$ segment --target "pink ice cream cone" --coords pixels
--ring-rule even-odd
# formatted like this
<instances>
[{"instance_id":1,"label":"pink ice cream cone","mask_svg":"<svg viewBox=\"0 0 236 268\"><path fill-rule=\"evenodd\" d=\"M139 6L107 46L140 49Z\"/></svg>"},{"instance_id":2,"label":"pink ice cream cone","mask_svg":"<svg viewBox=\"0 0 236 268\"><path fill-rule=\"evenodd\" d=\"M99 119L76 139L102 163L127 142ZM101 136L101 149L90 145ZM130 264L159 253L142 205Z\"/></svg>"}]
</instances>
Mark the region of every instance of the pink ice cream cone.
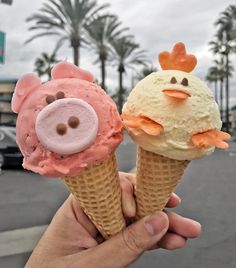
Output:
<instances>
[{"instance_id":1,"label":"pink ice cream cone","mask_svg":"<svg viewBox=\"0 0 236 268\"><path fill-rule=\"evenodd\" d=\"M37 75L29 74L23 76L18 82L12 100L12 110L18 114L16 129L17 142L24 157L23 167L49 177L58 177L63 178L69 189L79 201L82 208L105 238L109 237L121 231L125 224L121 208L121 197L117 167L114 151L122 140L122 123L114 102L99 86L93 83L93 75L67 62L61 62L52 69L52 80L42 85Z\"/></svg>"}]
</instances>

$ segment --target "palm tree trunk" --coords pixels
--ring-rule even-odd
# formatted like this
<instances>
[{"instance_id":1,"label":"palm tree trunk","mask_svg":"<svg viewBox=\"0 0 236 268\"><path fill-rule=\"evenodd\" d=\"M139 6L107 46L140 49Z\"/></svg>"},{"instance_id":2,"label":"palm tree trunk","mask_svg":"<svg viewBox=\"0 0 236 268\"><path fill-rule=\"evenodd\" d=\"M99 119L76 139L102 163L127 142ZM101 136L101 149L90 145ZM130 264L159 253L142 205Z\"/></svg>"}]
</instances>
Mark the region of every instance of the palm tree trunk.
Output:
<instances>
[{"instance_id":1,"label":"palm tree trunk","mask_svg":"<svg viewBox=\"0 0 236 268\"><path fill-rule=\"evenodd\" d=\"M80 46L73 46L73 56L74 64L78 66L79 66L79 54Z\"/></svg>"},{"instance_id":2,"label":"palm tree trunk","mask_svg":"<svg viewBox=\"0 0 236 268\"><path fill-rule=\"evenodd\" d=\"M218 82L216 79L214 84L215 90L215 99L218 104Z\"/></svg>"},{"instance_id":3,"label":"palm tree trunk","mask_svg":"<svg viewBox=\"0 0 236 268\"><path fill-rule=\"evenodd\" d=\"M223 79L220 79L220 109L221 121L223 118Z\"/></svg>"},{"instance_id":4,"label":"palm tree trunk","mask_svg":"<svg viewBox=\"0 0 236 268\"><path fill-rule=\"evenodd\" d=\"M124 92L123 87L123 70L119 70L119 85L118 100L118 109L120 113L122 112L123 102L123 90Z\"/></svg>"},{"instance_id":5,"label":"palm tree trunk","mask_svg":"<svg viewBox=\"0 0 236 268\"><path fill-rule=\"evenodd\" d=\"M105 60L103 59L101 59L101 77L102 83L101 81L101 86L104 90L106 93L106 88L105 81L106 73Z\"/></svg>"},{"instance_id":6,"label":"palm tree trunk","mask_svg":"<svg viewBox=\"0 0 236 268\"><path fill-rule=\"evenodd\" d=\"M47 81L51 80L51 71L50 73L48 72L47 71L48 80Z\"/></svg>"},{"instance_id":7,"label":"palm tree trunk","mask_svg":"<svg viewBox=\"0 0 236 268\"><path fill-rule=\"evenodd\" d=\"M229 55L227 52L226 57L226 78L225 83L226 81L225 85L226 93L226 130L228 133L229 129Z\"/></svg>"}]
</instances>

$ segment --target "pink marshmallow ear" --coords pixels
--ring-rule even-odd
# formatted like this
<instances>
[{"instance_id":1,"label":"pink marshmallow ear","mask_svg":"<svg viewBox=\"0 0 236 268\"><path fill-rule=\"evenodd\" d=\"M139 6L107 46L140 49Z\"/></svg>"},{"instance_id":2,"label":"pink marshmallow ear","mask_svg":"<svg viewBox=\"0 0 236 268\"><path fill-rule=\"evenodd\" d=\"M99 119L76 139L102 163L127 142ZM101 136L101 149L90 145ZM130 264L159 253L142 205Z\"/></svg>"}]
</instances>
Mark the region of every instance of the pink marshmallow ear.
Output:
<instances>
[{"instance_id":1,"label":"pink marshmallow ear","mask_svg":"<svg viewBox=\"0 0 236 268\"><path fill-rule=\"evenodd\" d=\"M91 82L93 82L94 79L92 74L89 72L78 67L73 64L63 61L54 66L54 67L51 72L52 79L72 78L76 78L84 80Z\"/></svg>"},{"instance_id":2,"label":"pink marshmallow ear","mask_svg":"<svg viewBox=\"0 0 236 268\"><path fill-rule=\"evenodd\" d=\"M15 89L12 99L11 103L11 107L13 112L18 113L23 102L27 96L28 95L33 91L40 87L41 86L41 82L39 78L34 74L27 74L23 76L22 77L22 78L18 80Z\"/></svg>"}]
</instances>

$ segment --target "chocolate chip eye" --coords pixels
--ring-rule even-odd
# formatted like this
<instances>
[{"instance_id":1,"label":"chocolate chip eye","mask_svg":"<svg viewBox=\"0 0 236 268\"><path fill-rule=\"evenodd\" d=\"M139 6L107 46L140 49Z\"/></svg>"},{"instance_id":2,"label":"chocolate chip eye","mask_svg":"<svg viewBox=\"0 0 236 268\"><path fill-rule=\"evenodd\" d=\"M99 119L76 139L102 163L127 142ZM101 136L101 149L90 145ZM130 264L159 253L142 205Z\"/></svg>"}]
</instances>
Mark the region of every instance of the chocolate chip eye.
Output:
<instances>
[{"instance_id":1,"label":"chocolate chip eye","mask_svg":"<svg viewBox=\"0 0 236 268\"><path fill-rule=\"evenodd\" d=\"M49 104L55 101L55 97L53 95L49 95L46 97L46 101L48 105Z\"/></svg>"},{"instance_id":2,"label":"chocolate chip eye","mask_svg":"<svg viewBox=\"0 0 236 268\"><path fill-rule=\"evenodd\" d=\"M61 99L65 97L65 93L61 91L60 91L56 93L56 97L57 99Z\"/></svg>"},{"instance_id":3,"label":"chocolate chip eye","mask_svg":"<svg viewBox=\"0 0 236 268\"><path fill-rule=\"evenodd\" d=\"M170 81L171 84L176 84L177 82L176 78L174 77L172 77Z\"/></svg>"},{"instance_id":4,"label":"chocolate chip eye","mask_svg":"<svg viewBox=\"0 0 236 268\"><path fill-rule=\"evenodd\" d=\"M182 82L180 83L184 86L188 86L188 79L187 78L183 78Z\"/></svg>"},{"instance_id":5,"label":"chocolate chip eye","mask_svg":"<svg viewBox=\"0 0 236 268\"><path fill-rule=\"evenodd\" d=\"M78 118L74 116L71 116L68 121L68 125L72 128L77 128L80 122Z\"/></svg>"},{"instance_id":6,"label":"chocolate chip eye","mask_svg":"<svg viewBox=\"0 0 236 268\"><path fill-rule=\"evenodd\" d=\"M67 128L65 124L61 123L62 124L58 124L56 127L56 130L59 135L63 135L66 134L67 130Z\"/></svg>"}]
</instances>

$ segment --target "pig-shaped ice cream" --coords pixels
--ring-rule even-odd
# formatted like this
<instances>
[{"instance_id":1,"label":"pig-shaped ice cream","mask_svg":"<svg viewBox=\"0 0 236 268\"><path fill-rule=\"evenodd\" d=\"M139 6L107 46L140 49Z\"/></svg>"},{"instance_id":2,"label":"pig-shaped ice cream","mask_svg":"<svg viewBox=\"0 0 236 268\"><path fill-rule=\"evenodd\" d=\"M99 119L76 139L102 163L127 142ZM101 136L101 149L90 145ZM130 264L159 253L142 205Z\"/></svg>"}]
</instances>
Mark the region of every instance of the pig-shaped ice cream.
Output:
<instances>
[{"instance_id":1,"label":"pig-shaped ice cream","mask_svg":"<svg viewBox=\"0 0 236 268\"><path fill-rule=\"evenodd\" d=\"M32 74L28 74L22 77L18 82L12 100L12 110L18 114L16 130L16 134L17 142L24 157L23 167L49 177L57 177L72 176L76 175L87 166L102 162L108 158L122 140L122 123L114 103L110 97L97 85L93 83L93 77L90 73L79 68L67 62L61 62L54 67L52 71L52 80L42 85L37 75Z\"/></svg>"},{"instance_id":2,"label":"pig-shaped ice cream","mask_svg":"<svg viewBox=\"0 0 236 268\"><path fill-rule=\"evenodd\" d=\"M24 157L23 167L49 177L61 177L71 192L78 201L81 207L103 236L106 239L120 232L125 226L125 220L123 216L121 205L121 195L117 165L114 153L116 148L122 140L123 125L115 104L109 96L97 85L93 83L93 76L88 72L83 70L72 64L65 62L61 62L52 69L52 80L42 85L37 76L30 74L23 76L18 82L12 100L12 110L18 114L16 129L17 142Z\"/></svg>"}]
</instances>

